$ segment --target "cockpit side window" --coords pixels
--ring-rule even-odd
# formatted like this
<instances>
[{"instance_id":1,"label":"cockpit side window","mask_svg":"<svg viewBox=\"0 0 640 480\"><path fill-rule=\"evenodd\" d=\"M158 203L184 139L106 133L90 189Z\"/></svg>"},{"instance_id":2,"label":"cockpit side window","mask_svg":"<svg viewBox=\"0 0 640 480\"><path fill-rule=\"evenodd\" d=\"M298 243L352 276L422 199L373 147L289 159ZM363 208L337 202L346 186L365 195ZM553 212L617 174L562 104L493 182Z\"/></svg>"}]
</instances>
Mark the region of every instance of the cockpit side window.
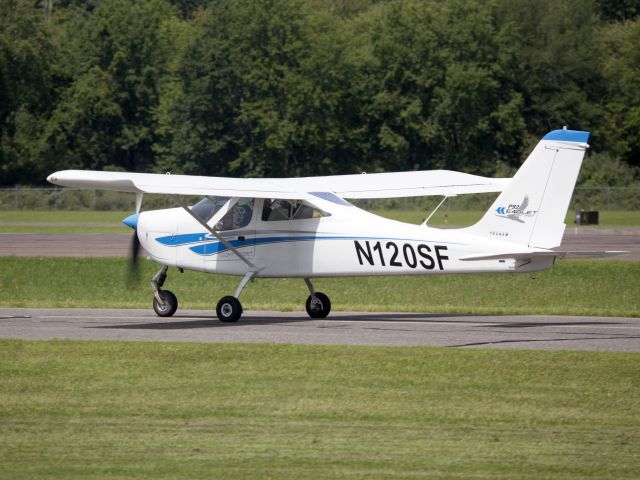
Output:
<instances>
[{"instance_id":1,"label":"cockpit side window","mask_svg":"<svg viewBox=\"0 0 640 480\"><path fill-rule=\"evenodd\" d=\"M266 199L265 198L261 217L262 221L281 221L320 218L326 216L327 214L301 200Z\"/></svg>"},{"instance_id":2,"label":"cockpit side window","mask_svg":"<svg viewBox=\"0 0 640 480\"><path fill-rule=\"evenodd\" d=\"M193 212L202 220L206 223L210 220L213 216L226 202L229 199L225 197L205 197L193 206L191 208L192 212Z\"/></svg>"},{"instance_id":3,"label":"cockpit side window","mask_svg":"<svg viewBox=\"0 0 640 480\"><path fill-rule=\"evenodd\" d=\"M246 227L250 222L253 214L254 204L254 199L240 199L224 216L213 228L218 231L232 230ZM227 197L205 197L190 209L200 218L207 224L211 219L224 205L230 199Z\"/></svg>"}]
</instances>

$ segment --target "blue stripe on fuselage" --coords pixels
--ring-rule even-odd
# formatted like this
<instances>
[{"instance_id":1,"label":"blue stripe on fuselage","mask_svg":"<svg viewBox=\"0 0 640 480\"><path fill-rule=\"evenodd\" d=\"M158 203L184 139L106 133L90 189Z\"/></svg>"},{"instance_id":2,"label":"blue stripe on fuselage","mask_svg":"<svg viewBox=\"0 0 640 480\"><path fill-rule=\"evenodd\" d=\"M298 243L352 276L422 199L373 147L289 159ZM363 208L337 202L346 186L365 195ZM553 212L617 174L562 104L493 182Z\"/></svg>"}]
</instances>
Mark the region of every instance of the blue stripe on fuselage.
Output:
<instances>
[{"instance_id":1,"label":"blue stripe on fuselage","mask_svg":"<svg viewBox=\"0 0 640 480\"><path fill-rule=\"evenodd\" d=\"M243 240L226 240L234 247L239 248L251 246L286 242L297 241L306 241L332 239L345 238L343 237L319 237L313 236L281 237L266 237ZM191 251L200 255L212 255L229 250L222 242L216 241L216 242L201 244L190 248Z\"/></svg>"},{"instance_id":2,"label":"blue stripe on fuselage","mask_svg":"<svg viewBox=\"0 0 640 480\"><path fill-rule=\"evenodd\" d=\"M391 237L340 236L318 236L314 235L302 236L289 236L278 236L251 238L243 240L229 238L227 241L234 247L239 248L279 243L304 241L335 240L343 240L404 241L449 244L465 245L457 242L446 242L421 239L411 239ZM155 240L163 245L171 247L178 247L200 242L200 244L188 248L198 255L209 256L228 251L228 247L218 240L205 233L191 233L159 237Z\"/></svg>"},{"instance_id":3,"label":"blue stripe on fuselage","mask_svg":"<svg viewBox=\"0 0 640 480\"><path fill-rule=\"evenodd\" d=\"M187 234L183 234L160 237L154 239L165 246L180 246L192 243L196 243L209 240L213 241L215 239L205 233L191 233Z\"/></svg>"},{"instance_id":4,"label":"blue stripe on fuselage","mask_svg":"<svg viewBox=\"0 0 640 480\"><path fill-rule=\"evenodd\" d=\"M284 236L255 238L243 240L227 240L233 247L240 248L261 245L290 242L307 241L334 240L373 240L377 241L386 240L404 241L419 242L465 245L461 243L451 242L437 242L426 240L406 239L382 237L329 236L313 236ZM209 256L228 251L230 249L218 240L188 248L198 255Z\"/></svg>"}]
</instances>

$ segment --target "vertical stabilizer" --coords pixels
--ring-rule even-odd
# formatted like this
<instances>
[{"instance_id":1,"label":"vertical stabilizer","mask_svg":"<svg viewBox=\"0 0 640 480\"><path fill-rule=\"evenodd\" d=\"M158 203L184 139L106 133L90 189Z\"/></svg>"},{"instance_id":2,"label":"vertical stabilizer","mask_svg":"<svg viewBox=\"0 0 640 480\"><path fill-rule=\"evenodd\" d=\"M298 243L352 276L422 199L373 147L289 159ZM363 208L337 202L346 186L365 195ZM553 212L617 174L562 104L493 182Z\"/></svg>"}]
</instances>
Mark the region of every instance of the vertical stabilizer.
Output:
<instances>
[{"instance_id":1,"label":"vertical stabilizer","mask_svg":"<svg viewBox=\"0 0 640 480\"><path fill-rule=\"evenodd\" d=\"M504 240L534 248L553 248L560 245L565 227L564 221L586 149L589 132L566 130L556 130L547 134L538 144L514 176L509 184L478 223L469 228L470 233L487 237Z\"/></svg>"}]
</instances>

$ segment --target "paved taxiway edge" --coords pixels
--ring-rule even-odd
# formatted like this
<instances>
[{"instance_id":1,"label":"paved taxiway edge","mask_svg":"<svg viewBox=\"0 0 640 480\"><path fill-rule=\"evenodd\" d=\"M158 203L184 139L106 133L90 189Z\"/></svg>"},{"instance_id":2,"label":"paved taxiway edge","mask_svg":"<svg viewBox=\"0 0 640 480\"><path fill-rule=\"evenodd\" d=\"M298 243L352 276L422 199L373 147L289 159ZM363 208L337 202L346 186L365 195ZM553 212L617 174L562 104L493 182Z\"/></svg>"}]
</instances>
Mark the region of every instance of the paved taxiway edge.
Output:
<instances>
[{"instance_id":1,"label":"paved taxiway edge","mask_svg":"<svg viewBox=\"0 0 640 480\"><path fill-rule=\"evenodd\" d=\"M640 352L640 318L619 317L472 315L397 313L372 313L334 312L329 319L313 320L300 312L289 313L265 311L247 311L239 323L233 324L220 323L211 311L181 311L169 319L161 319L149 310L111 309L32 309L4 308L0 311L0 338L39 339L118 340L203 342L322 344L388 346L439 346L455 348L527 348L532 349Z\"/></svg>"}]
</instances>

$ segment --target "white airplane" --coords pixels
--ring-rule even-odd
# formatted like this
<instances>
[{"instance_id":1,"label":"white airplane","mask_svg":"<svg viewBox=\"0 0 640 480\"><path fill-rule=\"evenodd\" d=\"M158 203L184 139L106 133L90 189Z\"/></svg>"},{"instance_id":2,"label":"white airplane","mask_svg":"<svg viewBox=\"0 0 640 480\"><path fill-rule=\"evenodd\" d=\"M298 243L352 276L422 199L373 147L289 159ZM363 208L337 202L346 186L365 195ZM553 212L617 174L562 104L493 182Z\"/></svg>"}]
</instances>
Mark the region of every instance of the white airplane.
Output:
<instances>
[{"instance_id":1,"label":"white airplane","mask_svg":"<svg viewBox=\"0 0 640 480\"><path fill-rule=\"evenodd\" d=\"M325 318L332 307L328 296L313 289L311 277L441 274L495 272L532 272L550 268L556 259L572 255L606 255L616 252L563 252L552 249L560 245L565 227L564 220L586 149L589 132L565 130L550 131L538 144L513 178L490 178L443 170L296 178L246 179L195 176L71 170L56 172L48 177L48 182L69 187L136 193L136 213L123 220L137 233L137 238L151 259L162 266L152 279L154 311L161 317L173 316L178 306L176 295L163 288L169 267L243 277L233 296L222 296L216 307L217 317L224 322L236 322L244 311L238 297L253 278L292 277L304 279L310 293L306 301L306 309L311 318ZM392 198L434 195L447 197L480 192L501 192L491 207L476 225L457 229L441 229L420 225L407 224L378 216L356 207L344 199ZM143 193L203 196L196 205L140 212Z\"/></svg>"}]
</instances>

